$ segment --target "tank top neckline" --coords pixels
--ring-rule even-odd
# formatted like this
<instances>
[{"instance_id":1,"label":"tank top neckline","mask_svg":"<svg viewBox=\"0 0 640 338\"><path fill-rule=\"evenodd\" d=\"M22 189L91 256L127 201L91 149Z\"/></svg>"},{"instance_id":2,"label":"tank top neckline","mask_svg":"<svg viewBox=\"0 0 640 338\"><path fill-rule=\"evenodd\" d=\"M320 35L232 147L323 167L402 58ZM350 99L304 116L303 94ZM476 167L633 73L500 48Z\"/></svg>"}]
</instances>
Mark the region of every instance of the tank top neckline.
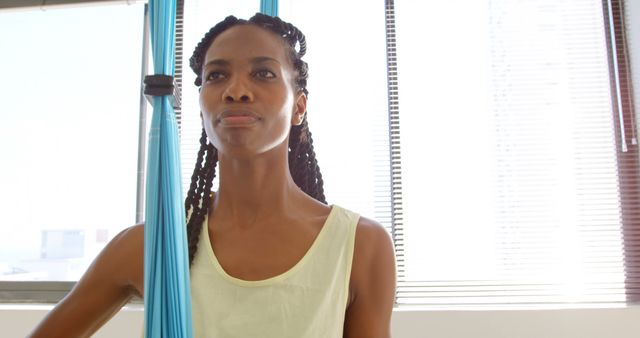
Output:
<instances>
[{"instance_id":1,"label":"tank top neckline","mask_svg":"<svg viewBox=\"0 0 640 338\"><path fill-rule=\"evenodd\" d=\"M202 234L205 245L205 250L208 257L213 264L215 269L219 274L223 278L229 282L240 286L249 287L256 287L274 284L289 277L304 266L306 261L309 260L320 244L325 236L332 221L335 213L338 208L334 205L330 205L330 211L320 231L307 251L299 261L286 271L278 275L260 280L245 280L229 275L223 268L219 262L212 247L210 240L208 228L208 215L205 215Z\"/></svg>"}]
</instances>

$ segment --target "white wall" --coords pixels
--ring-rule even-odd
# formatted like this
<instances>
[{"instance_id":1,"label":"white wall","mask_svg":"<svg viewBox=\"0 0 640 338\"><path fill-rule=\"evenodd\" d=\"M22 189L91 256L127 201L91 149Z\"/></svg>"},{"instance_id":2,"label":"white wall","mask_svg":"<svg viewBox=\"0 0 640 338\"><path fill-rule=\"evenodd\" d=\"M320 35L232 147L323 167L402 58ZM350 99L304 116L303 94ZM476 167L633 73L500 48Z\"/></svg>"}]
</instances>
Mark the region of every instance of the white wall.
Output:
<instances>
[{"instance_id":1,"label":"white wall","mask_svg":"<svg viewBox=\"0 0 640 338\"><path fill-rule=\"evenodd\" d=\"M556 338L640 338L640 305L626 308L610 309L526 310L441 311L395 310L392 319L392 337L398 338ZM0 335L7 338L24 337L52 306L38 305L0 305ZM139 338L143 324L143 311L139 305L123 309L93 337L100 338Z\"/></svg>"},{"instance_id":2,"label":"white wall","mask_svg":"<svg viewBox=\"0 0 640 338\"><path fill-rule=\"evenodd\" d=\"M538 310L466 311L426 311L420 312L399 310L394 312L392 324L393 338L532 338L640 338L640 306L627 308L615 309Z\"/></svg>"}]
</instances>

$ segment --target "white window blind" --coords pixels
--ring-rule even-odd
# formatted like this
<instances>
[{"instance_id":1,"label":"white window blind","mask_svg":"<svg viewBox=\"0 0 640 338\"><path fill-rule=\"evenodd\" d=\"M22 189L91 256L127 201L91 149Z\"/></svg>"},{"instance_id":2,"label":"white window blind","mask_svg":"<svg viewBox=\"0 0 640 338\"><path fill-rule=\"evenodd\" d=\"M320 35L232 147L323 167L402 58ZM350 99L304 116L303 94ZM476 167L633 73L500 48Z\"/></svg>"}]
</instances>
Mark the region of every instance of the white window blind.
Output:
<instances>
[{"instance_id":1,"label":"white window blind","mask_svg":"<svg viewBox=\"0 0 640 338\"><path fill-rule=\"evenodd\" d=\"M280 15L284 20L292 22L303 31L307 39L307 53L306 60L309 64L309 87L308 116L310 129L313 134L315 148L325 184L325 193L329 204L337 204L355 211L366 217L374 219L391 231L391 210L389 137L384 3L365 0L342 1L336 0L317 1L311 0L280 0Z\"/></svg>"},{"instance_id":2,"label":"white window blind","mask_svg":"<svg viewBox=\"0 0 640 338\"><path fill-rule=\"evenodd\" d=\"M397 36L404 227L400 230L404 265L399 284L398 303L428 305L437 307L536 304L567 306L574 304L625 304L629 293L637 293L637 277L628 273L637 270L638 234L637 201L637 177L627 178L630 172L637 173L637 147L627 132L627 152L621 148L621 123L634 123L631 111L619 113L611 85L614 76L607 38L607 1L503 0L478 1L460 0L443 2L395 1ZM632 154L636 162L622 160Z\"/></svg>"}]
</instances>

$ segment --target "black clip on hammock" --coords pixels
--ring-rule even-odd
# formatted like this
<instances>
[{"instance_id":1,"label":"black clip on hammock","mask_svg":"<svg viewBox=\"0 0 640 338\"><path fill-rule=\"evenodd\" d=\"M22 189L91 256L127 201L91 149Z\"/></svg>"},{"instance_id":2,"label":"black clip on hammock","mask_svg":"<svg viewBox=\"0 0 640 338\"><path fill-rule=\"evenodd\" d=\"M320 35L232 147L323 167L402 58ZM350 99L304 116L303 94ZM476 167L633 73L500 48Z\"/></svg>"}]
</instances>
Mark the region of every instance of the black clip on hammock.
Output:
<instances>
[{"instance_id":1,"label":"black clip on hammock","mask_svg":"<svg viewBox=\"0 0 640 338\"><path fill-rule=\"evenodd\" d=\"M172 76L166 75L147 75L144 79L144 92L145 96L151 105L153 103L152 96L169 96L170 101L174 109L180 109L181 103L181 93L179 87Z\"/></svg>"}]
</instances>

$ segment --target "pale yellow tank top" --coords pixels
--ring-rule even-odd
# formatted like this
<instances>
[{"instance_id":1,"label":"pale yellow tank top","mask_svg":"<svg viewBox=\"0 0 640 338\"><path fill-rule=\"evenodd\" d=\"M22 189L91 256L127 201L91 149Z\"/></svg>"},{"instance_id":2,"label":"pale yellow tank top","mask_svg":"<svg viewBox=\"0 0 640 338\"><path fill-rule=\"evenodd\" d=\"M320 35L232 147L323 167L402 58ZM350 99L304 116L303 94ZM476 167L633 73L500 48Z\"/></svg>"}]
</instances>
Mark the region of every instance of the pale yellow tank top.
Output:
<instances>
[{"instance_id":1,"label":"pale yellow tank top","mask_svg":"<svg viewBox=\"0 0 640 338\"><path fill-rule=\"evenodd\" d=\"M355 239L355 231L360 215L334 205L325 223L308 251L298 263L285 273L265 280L249 281L234 278L226 273L217 260L210 244L206 217L199 240L198 249L191 268L191 288L194 337L201 338L334 338L342 337Z\"/></svg>"}]
</instances>

